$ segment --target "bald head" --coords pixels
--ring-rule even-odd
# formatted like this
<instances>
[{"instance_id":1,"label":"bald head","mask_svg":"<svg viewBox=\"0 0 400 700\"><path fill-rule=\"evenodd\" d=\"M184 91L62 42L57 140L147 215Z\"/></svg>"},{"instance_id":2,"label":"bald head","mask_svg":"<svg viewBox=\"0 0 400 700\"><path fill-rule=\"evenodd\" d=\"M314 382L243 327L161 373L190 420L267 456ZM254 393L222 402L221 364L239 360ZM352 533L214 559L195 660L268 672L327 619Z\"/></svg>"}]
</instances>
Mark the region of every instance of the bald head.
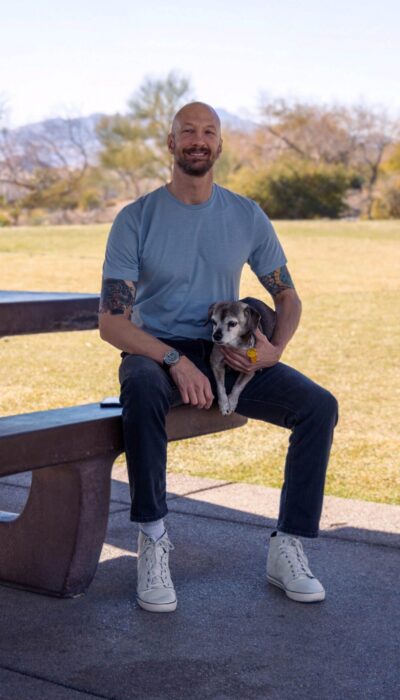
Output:
<instances>
[{"instance_id":1,"label":"bald head","mask_svg":"<svg viewBox=\"0 0 400 700\"><path fill-rule=\"evenodd\" d=\"M197 101L195 102L189 103L183 106L174 116L171 128L171 133L175 136L177 129L181 128L185 122L189 122L196 121L200 119L207 121L214 125L214 126L220 135L221 129L221 123L218 115L214 108L207 104L202 102Z\"/></svg>"}]
</instances>

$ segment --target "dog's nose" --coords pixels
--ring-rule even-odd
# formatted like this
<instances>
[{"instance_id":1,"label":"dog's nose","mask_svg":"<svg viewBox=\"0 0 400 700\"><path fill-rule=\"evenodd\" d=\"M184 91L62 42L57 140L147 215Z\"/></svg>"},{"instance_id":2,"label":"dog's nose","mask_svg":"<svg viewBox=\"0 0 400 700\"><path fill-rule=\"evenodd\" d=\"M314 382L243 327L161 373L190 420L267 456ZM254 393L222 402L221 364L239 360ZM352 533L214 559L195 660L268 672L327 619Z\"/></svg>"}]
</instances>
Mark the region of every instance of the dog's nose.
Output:
<instances>
[{"instance_id":1,"label":"dog's nose","mask_svg":"<svg viewBox=\"0 0 400 700\"><path fill-rule=\"evenodd\" d=\"M214 332L212 338L213 336L213 340L217 341L221 340L222 336L222 331L220 330L218 330Z\"/></svg>"}]
</instances>

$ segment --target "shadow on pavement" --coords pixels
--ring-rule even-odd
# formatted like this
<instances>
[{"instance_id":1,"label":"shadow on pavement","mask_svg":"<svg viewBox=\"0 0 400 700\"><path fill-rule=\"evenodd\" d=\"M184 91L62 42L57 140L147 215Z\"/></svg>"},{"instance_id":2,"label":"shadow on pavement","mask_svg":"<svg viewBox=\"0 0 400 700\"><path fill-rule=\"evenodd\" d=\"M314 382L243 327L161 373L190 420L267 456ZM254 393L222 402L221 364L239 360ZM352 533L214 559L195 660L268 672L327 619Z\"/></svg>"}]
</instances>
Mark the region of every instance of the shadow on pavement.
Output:
<instances>
[{"instance_id":1,"label":"shadow on pavement","mask_svg":"<svg viewBox=\"0 0 400 700\"><path fill-rule=\"evenodd\" d=\"M86 697L128 700L232 699L317 700L397 700L400 677L398 667L400 625L397 583L400 568L399 537L399 507L326 498L321 538L303 541L312 569L327 589L326 602L310 605L295 603L264 580L268 537L275 525L280 491L254 485L220 482L170 474L167 525L175 548L170 555L171 572L179 600L175 614L151 614L140 609L135 602L137 527L129 522L129 492L123 470L115 468L108 531L95 578L86 596L70 600L61 600L0 587L0 699L62 700ZM0 509L17 511L23 507L29 488L27 475L0 481Z\"/></svg>"}]
</instances>

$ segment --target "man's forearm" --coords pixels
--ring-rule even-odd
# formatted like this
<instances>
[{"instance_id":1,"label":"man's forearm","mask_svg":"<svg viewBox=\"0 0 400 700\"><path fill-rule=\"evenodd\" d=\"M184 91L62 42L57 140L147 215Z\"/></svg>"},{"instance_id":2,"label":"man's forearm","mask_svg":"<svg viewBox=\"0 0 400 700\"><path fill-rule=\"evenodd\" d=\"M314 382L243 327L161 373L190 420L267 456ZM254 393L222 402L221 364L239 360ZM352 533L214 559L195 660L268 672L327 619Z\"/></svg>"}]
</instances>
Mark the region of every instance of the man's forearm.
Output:
<instances>
[{"instance_id":1,"label":"man's forearm","mask_svg":"<svg viewBox=\"0 0 400 700\"><path fill-rule=\"evenodd\" d=\"M261 276L258 278L261 283L273 298L276 312L276 323L273 335L271 339L271 344L278 348L281 355L288 342L293 336L298 326L301 314L301 303L286 265L284 265L269 274Z\"/></svg>"},{"instance_id":2,"label":"man's forearm","mask_svg":"<svg viewBox=\"0 0 400 700\"><path fill-rule=\"evenodd\" d=\"M101 338L115 347L127 353L142 355L150 358L162 364L164 355L171 347L150 334L135 326L130 320L120 316L107 316L100 314L99 326Z\"/></svg>"},{"instance_id":3,"label":"man's forearm","mask_svg":"<svg viewBox=\"0 0 400 700\"><path fill-rule=\"evenodd\" d=\"M293 293L285 293L281 294L275 299L276 323L273 335L271 339L271 343L280 349L282 352L293 336L299 324L302 308L300 299L293 289Z\"/></svg>"}]
</instances>

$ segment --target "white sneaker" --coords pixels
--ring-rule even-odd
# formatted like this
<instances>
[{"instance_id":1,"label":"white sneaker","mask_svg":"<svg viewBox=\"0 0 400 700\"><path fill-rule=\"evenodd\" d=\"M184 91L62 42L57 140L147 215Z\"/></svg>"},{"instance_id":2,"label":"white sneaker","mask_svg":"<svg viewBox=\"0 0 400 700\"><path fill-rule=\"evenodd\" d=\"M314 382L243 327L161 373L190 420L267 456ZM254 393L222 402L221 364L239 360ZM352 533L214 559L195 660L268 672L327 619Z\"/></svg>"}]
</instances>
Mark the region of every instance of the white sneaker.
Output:
<instances>
[{"instance_id":1,"label":"white sneaker","mask_svg":"<svg viewBox=\"0 0 400 700\"><path fill-rule=\"evenodd\" d=\"M308 560L303 549L302 542L297 538L291 535L278 535L275 531L270 537L267 564L267 578L268 582L284 590L287 596L291 599L300 602L313 602L325 600L325 591L321 583L313 575L308 565Z\"/></svg>"},{"instance_id":2,"label":"white sneaker","mask_svg":"<svg viewBox=\"0 0 400 700\"><path fill-rule=\"evenodd\" d=\"M155 541L140 530L138 540L138 560L137 601L144 610L155 612L167 612L174 611L177 606L176 595L171 578L168 561L170 550L174 549L166 531L162 537Z\"/></svg>"}]
</instances>

